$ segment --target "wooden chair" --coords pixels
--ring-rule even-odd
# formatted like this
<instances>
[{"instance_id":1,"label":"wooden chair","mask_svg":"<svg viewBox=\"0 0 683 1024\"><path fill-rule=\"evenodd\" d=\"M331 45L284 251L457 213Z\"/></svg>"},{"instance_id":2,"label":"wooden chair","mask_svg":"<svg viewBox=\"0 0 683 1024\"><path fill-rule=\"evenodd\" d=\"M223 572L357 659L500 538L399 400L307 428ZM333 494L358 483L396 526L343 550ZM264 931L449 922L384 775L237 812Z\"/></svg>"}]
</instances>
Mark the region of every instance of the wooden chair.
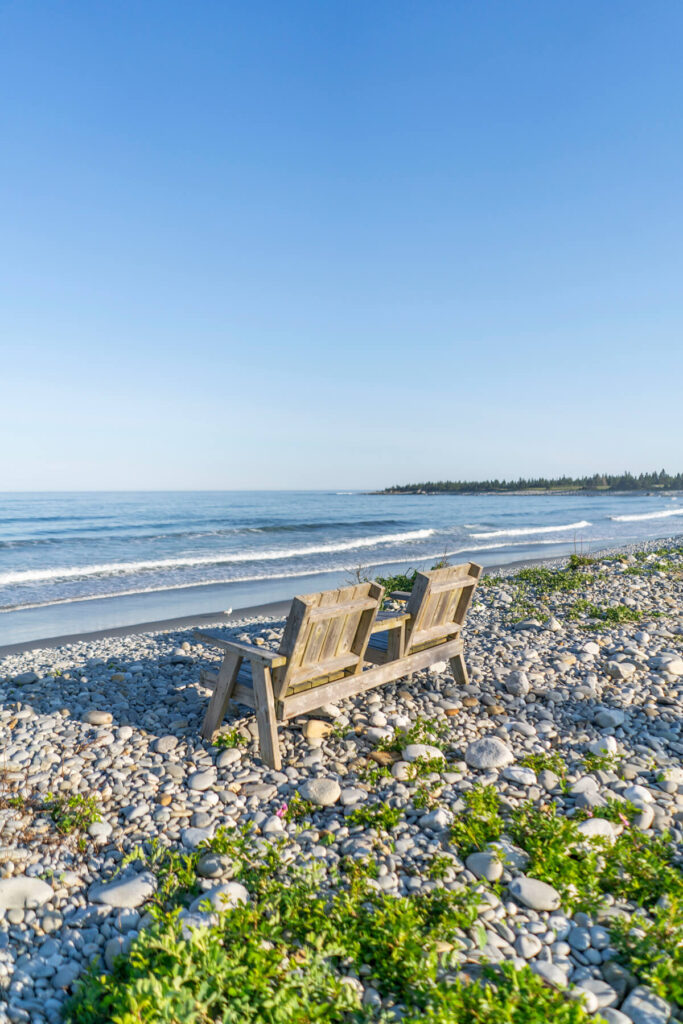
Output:
<instances>
[{"instance_id":1,"label":"wooden chair","mask_svg":"<svg viewBox=\"0 0 683 1024\"><path fill-rule=\"evenodd\" d=\"M339 682L346 681L346 693L358 693L368 640L385 591L376 583L362 583L337 590L301 596L294 598L278 654L255 645L239 643L202 631L194 631L199 641L224 649L224 658L218 675L202 672L201 682L214 690L202 728L202 737L211 739L222 721L231 698L256 710L261 757L271 767L280 768L281 760L277 736L277 721L283 721L339 697Z\"/></svg>"},{"instance_id":2,"label":"wooden chair","mask_svg":"<svg viewBox=\"0 0 683 1024\"><path fill-rule=\"evenodd\" d=\"M404 612L380 612L377 617L366 654L367 660L381 665L401 658L409 660L419 651L434 650L434 661L448 659L456 682L465 686L468 678L460 635L482 568L473 562L422 573L418 573L411 593L395 592L392 597L406 600Z\"/></svg>"},{"instance_id":3,"label":"wooden chair","mask_svg":"<svg viewBox=\"0 0 683 1024\"><path fill-rule=\"evenodd\" d=\"M471 564L418 574L412 594L407 595L406 611L378 613L385 590L376 583L363 583L337 590L297 597L293 601L278 654L252 644L239 643L204 631L195 631L196 639L225 651L219 673L202 671L201 682L213 691L202 729L202 737L210 740L221 723L231 699L256 710L261 757L270 767L281 768L281 758L277 735L277 723L310 712L327 702L345 699L428 667L436 661L449 660L457 682L468 682L460 634L482 567Z\"/></svg>"}]
</instances>

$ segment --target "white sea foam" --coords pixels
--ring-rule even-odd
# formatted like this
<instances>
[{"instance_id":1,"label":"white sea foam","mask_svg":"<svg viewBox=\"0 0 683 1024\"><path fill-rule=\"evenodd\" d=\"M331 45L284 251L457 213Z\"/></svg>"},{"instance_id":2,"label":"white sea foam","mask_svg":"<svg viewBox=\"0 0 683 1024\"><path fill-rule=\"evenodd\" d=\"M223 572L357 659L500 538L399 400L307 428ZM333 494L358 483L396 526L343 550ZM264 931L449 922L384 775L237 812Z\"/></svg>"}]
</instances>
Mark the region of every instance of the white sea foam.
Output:
<instances>
[{"instance_id":1,"label":"white sea foam","mask_svg":"<svg viewBox=\"0 0 683 1024\"><path fill-rule=\"evenodd\" d=\"M372 547L382 544L396 544L430 538L435 533L435 529L423 529L401 533L367 537L315 546L260 551L256 550L205 556L173 558L145 561L93 564L82 566L60 567L47 569L23 570L0 574L0 585L4 585L79 578L127 575L148 571L249 562L276 560L320 554L334 553Z\"/></svg>"},{"instance_id":2,"label":"white sea foam","mask_svg":"<svg viewBox=\"0 0 683 1024\"><path fill-rule=\"evenodd\" d=\"M290 572L281 572L190 581L174 584L166 584L150 587L142 587L105 593L98 593L59 598L31 603L0 606L0 613L7 613L62 604L68 604L84 601L101 600L200 587L206 587L308 577L338 572L351 572L349 565L336 565ZM403 564L408 568L428 569L433 560L444 557L449 557L459 554L474 554L478 552L529 546L527 541L512 542L463 547L445 551L441 550L422 555L419 559L410 559L363 561L363 569ZM550 540L538 540L533 546L562 544L571 542L573 538L554 538ZM595 541L608 538L594 538Z\"/></svg>"},{"instance_id":3,"label":"white sea foam","mask_svg":"<svg viewBox=\"0 0 683 1024\"><path fill-rule=\"evenodd\" d=\"M655 519L663 518L667 518L672 516L683 515L683 508L672 509L640 514L624 515L614 515L609 517L612 521L626 522Z\"/></svg>"},{"instance_id":4,"label":"white sea foam","mask_svg":"<svg viewBox=\"0 0 683 1024\"><path fill-rule=\"evenodd\" d=\"M519 536L548 533L575 529L582 529L591 525L591 523L585 520L573 523L553 526L541 526L518 528L513 528L480 533L474 533L469 535L474 539L489 539L506 536Z\"/></svg>"}]
</instances>

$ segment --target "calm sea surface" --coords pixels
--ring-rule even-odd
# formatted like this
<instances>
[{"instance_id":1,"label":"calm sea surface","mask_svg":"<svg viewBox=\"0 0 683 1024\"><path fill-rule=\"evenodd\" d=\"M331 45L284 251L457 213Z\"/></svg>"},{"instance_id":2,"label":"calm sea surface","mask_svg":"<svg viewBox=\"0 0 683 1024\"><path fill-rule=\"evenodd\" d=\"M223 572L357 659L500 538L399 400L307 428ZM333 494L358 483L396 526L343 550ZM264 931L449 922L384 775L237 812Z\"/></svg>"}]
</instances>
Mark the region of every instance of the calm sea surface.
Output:
<instances>
[{"instance_id":1,"label":"calm sea surface","mask_svg":"<svg viewBox=\"0 0 683 1024\"><path fill-rule=\"evenodd\" d=\"M534 557L550 556L676 534L683 525L683 495L433 496L386 496L341 492L128 492L100 493L0 494L0 644L184 615L243 607L339 585L359 566L378 574L387 569L430 566L436 558L473 559L487 566Z\"/></svg>"}]
</instances>

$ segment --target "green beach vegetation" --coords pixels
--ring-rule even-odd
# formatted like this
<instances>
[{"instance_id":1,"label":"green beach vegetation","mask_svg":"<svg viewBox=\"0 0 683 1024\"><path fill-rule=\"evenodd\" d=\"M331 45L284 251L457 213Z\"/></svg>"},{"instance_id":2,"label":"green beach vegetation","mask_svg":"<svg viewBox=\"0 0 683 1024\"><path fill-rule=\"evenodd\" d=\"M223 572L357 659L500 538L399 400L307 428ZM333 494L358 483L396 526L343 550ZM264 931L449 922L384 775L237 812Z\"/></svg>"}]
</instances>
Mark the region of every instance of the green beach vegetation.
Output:
<instances>
[{"instance_id":1,"label":"green beach vegetation","mask_svg":"<svg viewBox=\"0 0 683 1024\"><path fill-rule=\"evenodd\" d=\"M140 859L159 881L152 924L136 937L128 954L118 957L109 975L92 966L66 1008L65 1020L71 1024L124 1024L135 1021L196 1023L219 1020L284 1024L390 1021L391 1016L363 1000L359 976L369 980L381 1003L401 1004L404 1024L422 1022L539 1024L548 1020L564 1024L583 1024L591 1019L581 1004L547 987L529 968L515 969L511 964L485 966L478 983L457 968L462 936L475 928L482 896L473 886L454 891L439 885L424 894L396 898L376 888L374 862L345 860L326 880L321 868L292 867L284 856L286 843L262 846L244 831L220 832L195 853L183 854L148 844L125 859ZM196 869L200 858L211 850L232 860L235 878L248 890L249 901L213 914L204 926L191 928L183 923L182 909L197 891Z\"/></svg>"}]
</instances>

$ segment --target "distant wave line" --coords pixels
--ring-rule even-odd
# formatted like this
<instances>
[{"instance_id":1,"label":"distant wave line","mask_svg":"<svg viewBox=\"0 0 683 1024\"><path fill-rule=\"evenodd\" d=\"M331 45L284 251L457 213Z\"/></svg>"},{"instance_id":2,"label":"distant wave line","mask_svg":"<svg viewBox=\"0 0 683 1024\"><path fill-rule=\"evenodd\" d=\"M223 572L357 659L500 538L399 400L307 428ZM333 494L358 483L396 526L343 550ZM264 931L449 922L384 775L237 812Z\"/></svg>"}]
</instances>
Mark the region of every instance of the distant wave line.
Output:
<instances>
[{"instance_id":1,"label":"distant wave line","mask_svg":"<svg viewBox=\"0 0 683 1024\"><path fill-rule=\"evenodd\" d=\"M575 529L581 529L593 525L589 522L585 520L573 523L554 526L542 526L506 529L487 532L469 534L474 539L489 539L506 536L515 536L530 535L542 533L560 532L564 530Z\"/></svg>"},{"instance_id":2,"label":"distant wave line","mask_svg":"<svg viewBox=\"0 0 683 1024\"><path fill-rule=\"evenodd\" d=\"M678 509L664 510L650 513L626 515L614 515L608 517L613 521L625 522L663 518L667 518L672 516L683 515L683 508L676 508Z\"/></svg>"},{"instance_id":3,"label":"distant wave line","mask_svg":"<svg viewBox=\"0 0 683 1024\"><path fill-rule=\"evenodd\" d=\"M425 539L437 532L433 529L422 529L403 533L361 538L314 547L244 552L215 556L199 556L119 563L108 563L37 570L22 570L0 574L0 585L113 575L129 575L133 573L166 569L228 564L239 562L275 560L352 550L384 544L394 544Z\"/></svg>"},{"instance_id":4,"label":"distant wave line","mask_svg":"<svg viewBox=\"0 0 683 1024\"><path fill-rule=\"evenodd\" d=\"M329 529L349 529L353 527L378 527L398 525L399 521L395 519L377 520L366 520L284 524L274 524L266 526L241 525L237 526L212 528L198 526L194 529L170 530L163 532L150 532L125 535L124 532L136 529L135 524L95 528L103 532L111 532L113 542L128 541L155 541L199 538L245 534L292 533L300 533L318 531ZM97 536L85 536L75 529L60 534L0 540L0 549L14 549L41 546L57 546L70 543L87 544L102 544L104 540L100 532ZM161 529L164 524L152 524L151 529Z\"/></svg>"}]
</instances>

